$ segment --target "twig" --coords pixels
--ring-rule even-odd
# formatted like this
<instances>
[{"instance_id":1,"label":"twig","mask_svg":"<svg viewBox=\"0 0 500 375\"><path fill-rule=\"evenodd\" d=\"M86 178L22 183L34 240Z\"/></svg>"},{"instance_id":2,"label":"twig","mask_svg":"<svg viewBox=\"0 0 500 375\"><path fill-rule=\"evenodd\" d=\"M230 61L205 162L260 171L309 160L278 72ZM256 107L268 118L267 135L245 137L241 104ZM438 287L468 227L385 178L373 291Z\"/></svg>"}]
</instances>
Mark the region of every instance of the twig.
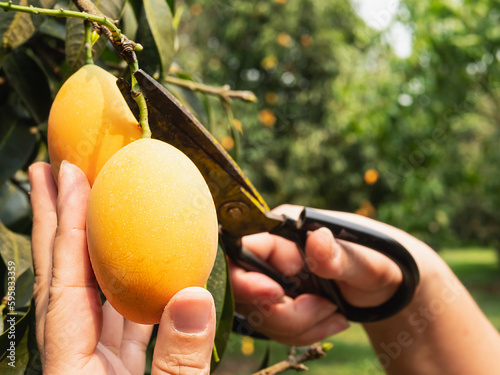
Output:
<instances>
[{"instance_id":1,"label":"twig","mask_svg":"<svg viewBox=\"0 0 500 375\"><path fill-rule=\"evenodd\" d=\"M229 85L226 85L218 87L211 86L193 81L187 80L172 76L166 76L165 81L169 83L187 88L193 91L197 91L210 94L219 96L223 100L228 103L231 102L231 99L237 99L248 102L257 102L258 100L254 93L250 91L241 91L231 90Z\"/></svg>"},{"instance_id":2,"label":"twig","mask_svg":"<svg viewBox=\"0 0 500 375\"><path fill-rule=\"evenodd\" d=\"M135 54L135 50L142 50L142 46L128 39L117 27L117 21L109 22L113 27L109 27L109 24L102 25L97 22L97 23L90 19L92 21L94 29L103 34L108 38L121 57L130 65L138 61ZM73 0L73 2L80 11L99 17L101 17L107 20L106 16L104 16L90 0Z\"/></svg>"},{"instance_id":3,"label":"twig","mask_svg":"<svg viewBox=\"0 0 500 375\"><path fill-rule=\"evenodd\" d=\"M251 375L273 375L281 373L287 370L293 369L297 371L303 371L309 369L302 363L304 362L312 360L320 359L326 356L326 352L334 346L330 343L323 343L318 342L311 345L305 351L298 355L297 356L295 347L292 347L290 354L286 360L277 363L267 368L253 374Z\"/></svg>"}]
</instances>

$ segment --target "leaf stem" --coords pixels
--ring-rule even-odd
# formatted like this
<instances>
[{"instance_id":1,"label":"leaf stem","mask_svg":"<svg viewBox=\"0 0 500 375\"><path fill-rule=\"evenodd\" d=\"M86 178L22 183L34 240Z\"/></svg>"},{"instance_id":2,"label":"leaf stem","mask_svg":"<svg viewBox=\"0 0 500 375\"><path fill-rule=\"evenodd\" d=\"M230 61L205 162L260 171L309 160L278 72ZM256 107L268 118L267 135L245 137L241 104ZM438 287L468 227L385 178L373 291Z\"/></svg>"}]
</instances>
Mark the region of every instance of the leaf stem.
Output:
<instances>
[{"instance_id":1,"label":"leaf stem","mask_svg":"<svg viewBox=\"0 0 500 375\"><path fill-rule=\"evenodd\" d=\"M139 125L141 126L143 134L142 133L142 138L151 138L152 134L149 126L148 117L148 113L147 104L145 98L135 77L134 72L138 70L138 63L136 62L132 64L129 64L131 73L131 94L134 99L138 105L139 109Z\"/></svg>"}]
</instances>

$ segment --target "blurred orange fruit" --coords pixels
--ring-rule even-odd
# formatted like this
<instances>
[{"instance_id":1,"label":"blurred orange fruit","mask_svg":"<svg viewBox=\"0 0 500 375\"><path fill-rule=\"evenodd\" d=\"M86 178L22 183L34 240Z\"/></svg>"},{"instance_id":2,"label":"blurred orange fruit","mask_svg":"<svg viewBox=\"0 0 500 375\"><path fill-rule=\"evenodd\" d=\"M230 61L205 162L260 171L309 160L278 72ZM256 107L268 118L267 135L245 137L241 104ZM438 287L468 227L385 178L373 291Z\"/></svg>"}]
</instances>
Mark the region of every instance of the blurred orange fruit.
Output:
<instances>
[{"instance_id":1,"label":"blurred orange fruit","mask_svg":"<svg viewBox=\"0 0 500 375\"><path fill-rule=\"evenodd\" d=\"M371 185L375 184L378 180L379 174L377 170L373 169L369 169L365 172L364 177L364 181L369 185Z\"/></svg>"},{"instance_id":2,"label":"blurred orange fruit","mask_svg":"<svg viewBox=\"0 0 500 375\"><path fill-rule=\"evenodd\" d=\"M290 35L286 33L283 32L278 34L277 39L278 44L283 47L290 47L292 43L292 39Z\"/></svg>"},{"instance_id":3,"label":"blurred orange fruit","mask_svg":"<svg viewBox=\"0 0 500 375\"><path fill-rule=\"evenodd\" d=\"M271 109L264 109L259 112L258 117L259 121L264 125L268 127L273 127L276 122L276 117Z\"/></svg>"}]
</instances>

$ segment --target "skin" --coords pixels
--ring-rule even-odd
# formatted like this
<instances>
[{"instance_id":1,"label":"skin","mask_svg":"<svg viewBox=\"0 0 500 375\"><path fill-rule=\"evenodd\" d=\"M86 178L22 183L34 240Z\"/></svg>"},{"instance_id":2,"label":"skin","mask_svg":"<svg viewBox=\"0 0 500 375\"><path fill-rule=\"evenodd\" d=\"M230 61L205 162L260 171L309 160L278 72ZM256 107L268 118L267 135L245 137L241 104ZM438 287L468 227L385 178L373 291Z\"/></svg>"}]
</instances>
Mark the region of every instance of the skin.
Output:
<instances>
[{"instance_id":1,"label":"skin","mask_svg":"<svg viewBox=\"0 0 500 375\"><path fill-rule=\"evenodd\" d=\"M152 329L126 321L107 304L101 307L87 252L85 234L85 213L89 187L84 175L79 169L67 163L61 168L59 189L55 186L48 164L38 163L30 168L34 217L33 238L33 254L36 274L34 294L35 298L37 339L46 374L86 373L142 373L144 369L145 351ZM435 252L421 241L398 229L357 215L327 211L330 215L356 222L385 233L403 244L415 258L421 273L421 281L413 299L406 308L394 316L379 322L364 325L383 368L389 374L430 375L500 374L500 336L453 273ZM278 341L289 344L304 345L323 339L347 328L348 323L332 304L320 297L306 294L291 300L278 284L259 273L245 271L233 265L230 271L238 311L247 315L254 329ZM210 357L215 329L214 303L208 292L199 288L189 288L178 293L164 309L153 359L153 374L208 374ZM382 255L362 247L335 240L329 230L319 229L309 235L306 245L306 257L309 267L320 276L337 280L345 297L350 303L360 306L378 305L389 298L402 280L399 269ZM244 238L244 245L286 275L292 275L301 269L301 261L293 244L275 236L261 234ZM301 207L283 206L274 211L292 216L298 216ZM210 311L205 316L199 311Z\"/></svg>"},{"instance_id":2,"label":"skin","mask_svg":"<svg viewBox=\"0 0 500 375\"><path fill-rule=\"evenodd\" d=\"M45 374L144 374L146 352L153 326L136 324L126 320L107 303L102 306L88 256L85 231L85 222L88 196L90 189L87 179L81 170L68 163L64 163L59 174L59 187L55 184L49 164L37 163L30 167L31 197L34 219L32 243L35 272L34 299L35 297L37 343L41 354ZM152 374L209 374L209 366L215 332L215 309L211 294L202 288L186 288L175 295L164 309L159 328L152 364Z\"/></svg>"},{"instance_id":3,"label":"skin","mask_svg":"<svg viewBox=\"0 0 500 375\"><path fill-rule=\"evenodd\" d=\"M392 237L405 246L416 260L421 276L421 281L411 302L407 307L393 317L374 323L363 325L377 354L380 364L372 364L373 370L382 367L388 374L429 375L455 375L500 373L500 336L482 312L464 287L445 263L431 248L407 233L385 224L353 214L324 211L333 216L358 223L382 232ZM245 271L233 265L231 272L232 282L237 298L239 311L248 316L260 311L263 317L254 328L276 340L288 344L304 345L327 337L343 329L341 316L335 312L335 307L319 297L304 295L293 300L285 296L280 286L265 276ZM359 306L376 305L385 301L394 291L401 280L400 271L392 262L379 254L362 247L335 240L330 231L322 229L310 234L306 246L306 258L317 275L337 280L344 296L351 303ZM300 267L300 261L292 244L282 239L268 235L257 235L244 239L245 246L286 274L296 272ZM302 208L291 206L282 206L274 211L296 217Z\"/></svg>"}]
</instances>

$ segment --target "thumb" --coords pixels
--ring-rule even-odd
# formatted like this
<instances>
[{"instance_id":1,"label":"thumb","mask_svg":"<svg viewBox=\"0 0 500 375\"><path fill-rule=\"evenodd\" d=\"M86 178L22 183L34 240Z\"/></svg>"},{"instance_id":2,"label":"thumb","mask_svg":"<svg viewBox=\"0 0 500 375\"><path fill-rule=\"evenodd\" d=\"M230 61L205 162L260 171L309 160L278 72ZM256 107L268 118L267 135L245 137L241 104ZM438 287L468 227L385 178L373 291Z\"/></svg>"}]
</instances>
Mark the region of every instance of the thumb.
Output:
<instances>
[{"instance_id":1,"label":"thumb","mask_svg":"<svg viewBox=\"0 0 500 375\"><path fill-rule=\"evenodd\" d=\"M197 287L191 287L180 291L170 300L163 313L160 323L155 350L153 356L152 375L167 374L183 375L194 374L208 375L210 371L210 362L215 333L216 318L214 302L212 296L207 290Z\"/></svg>"},{"instance_id":2,"label":"thumb","mask_svg":"<svg viewBox=\"0 0 500 375\"><path fill-rule=\"evenodd\" d=\"M388 299L397 289L402 279L402 274L397 265L387 257L369 248L344 241L336 241L330 231L326 228L321 228L312 233L308 238L306 244L306 261L310 270L321 277L336 280L343 294L349 302L361 307L378 305Z\"/></svg>"}]
</instances>

